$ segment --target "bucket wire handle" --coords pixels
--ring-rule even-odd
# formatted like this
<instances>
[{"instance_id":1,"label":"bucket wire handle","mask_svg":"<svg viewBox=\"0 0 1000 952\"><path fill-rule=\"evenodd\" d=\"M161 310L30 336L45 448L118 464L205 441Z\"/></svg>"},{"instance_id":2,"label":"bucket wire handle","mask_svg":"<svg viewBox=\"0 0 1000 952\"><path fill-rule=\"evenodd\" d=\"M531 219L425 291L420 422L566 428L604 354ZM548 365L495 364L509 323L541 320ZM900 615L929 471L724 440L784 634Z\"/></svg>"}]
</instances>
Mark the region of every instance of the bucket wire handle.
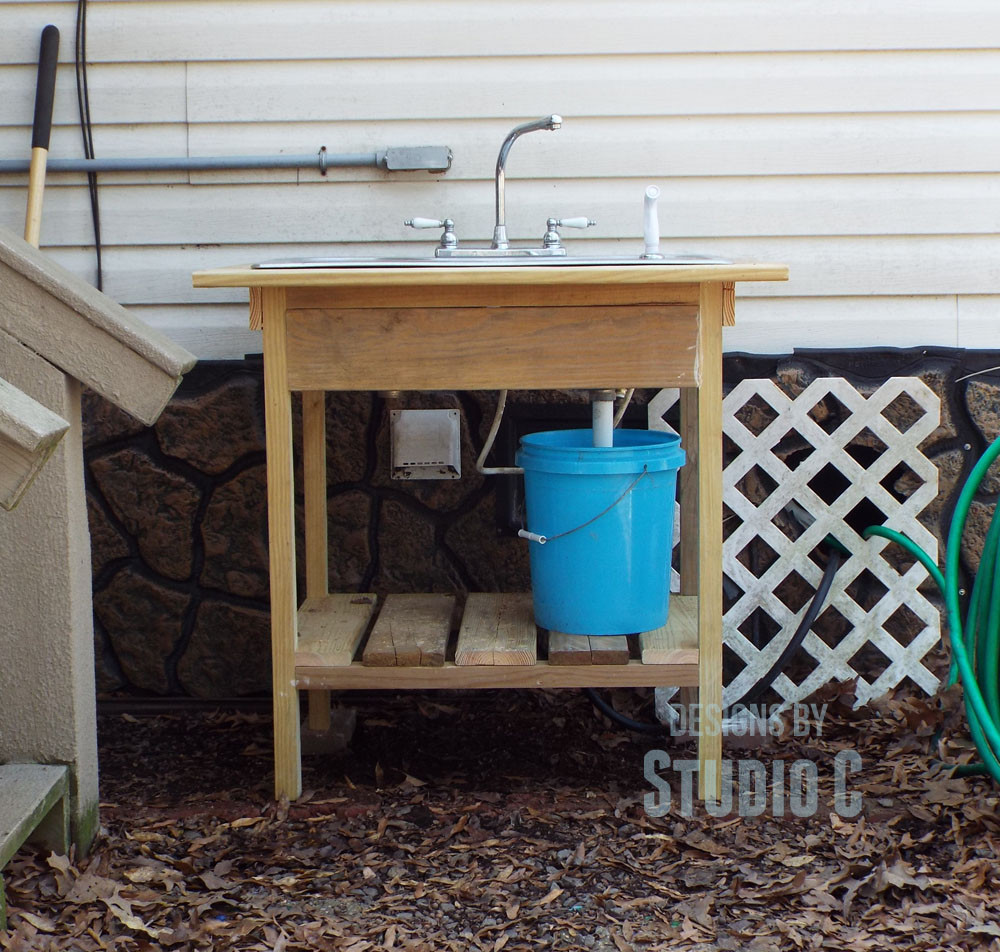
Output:
<instances>
[{"instance_id":1,"label":"bucket wire handle","mask_svg":"<svg viewBox=\"0 0 1000 952\"><path fill-rule=\"evenodd\" d=\"M602 511L585 522L573 528L551 536L545 536L522 529L517 532L518 536L543 545L550 541L564 537L576 532L588 526L602 517L613 509L623 501L643 478L648 475L648 467L644 464L643 469L629 485L620 496Z\"/></svg>"}]
</instances>

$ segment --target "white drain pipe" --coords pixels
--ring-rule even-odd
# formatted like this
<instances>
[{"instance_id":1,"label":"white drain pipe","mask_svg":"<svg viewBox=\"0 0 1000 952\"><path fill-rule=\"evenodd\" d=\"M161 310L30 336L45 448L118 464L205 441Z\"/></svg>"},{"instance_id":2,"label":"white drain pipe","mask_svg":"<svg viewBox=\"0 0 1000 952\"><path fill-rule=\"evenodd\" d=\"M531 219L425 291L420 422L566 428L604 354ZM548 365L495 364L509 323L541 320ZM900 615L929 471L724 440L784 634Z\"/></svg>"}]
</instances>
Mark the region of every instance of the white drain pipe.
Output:
<instances>
[{"instance_id":1,"label":"white drain pipe","mask_svg":"<svg viewBox=\"0 0 1000 952\"><path fill-rule=\"evenodd\" d=\"M594 447L613 447L614 417L614 390L601 390L593 392L592 399L592 411L593 443Z\"/></svg>"}]
</instances>

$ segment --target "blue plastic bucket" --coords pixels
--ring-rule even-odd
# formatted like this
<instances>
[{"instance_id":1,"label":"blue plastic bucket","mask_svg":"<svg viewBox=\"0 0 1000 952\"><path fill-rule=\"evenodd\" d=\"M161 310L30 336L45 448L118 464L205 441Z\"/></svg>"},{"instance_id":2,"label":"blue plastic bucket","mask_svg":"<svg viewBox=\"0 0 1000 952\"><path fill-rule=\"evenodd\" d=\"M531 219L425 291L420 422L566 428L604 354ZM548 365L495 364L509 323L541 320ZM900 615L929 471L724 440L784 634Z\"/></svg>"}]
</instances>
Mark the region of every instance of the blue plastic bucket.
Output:
<instances>
[{"instance_id":1,"label":"blue plastic bucket","mask_svg":"<svg viewBox=\"0 0 1000 952\"><path fill-rule=\"evenodd\" d=\"M669 607L669 584L677 471L686 459L677 435L658 431L615 430L613 447L593 447L591 429L533 433L522 438L516 463L524 469L528 531L547 540L529 542L535 621L542 628L580 635L618 635L654 629L666 623Z\"/></svg>"}]
</instances>

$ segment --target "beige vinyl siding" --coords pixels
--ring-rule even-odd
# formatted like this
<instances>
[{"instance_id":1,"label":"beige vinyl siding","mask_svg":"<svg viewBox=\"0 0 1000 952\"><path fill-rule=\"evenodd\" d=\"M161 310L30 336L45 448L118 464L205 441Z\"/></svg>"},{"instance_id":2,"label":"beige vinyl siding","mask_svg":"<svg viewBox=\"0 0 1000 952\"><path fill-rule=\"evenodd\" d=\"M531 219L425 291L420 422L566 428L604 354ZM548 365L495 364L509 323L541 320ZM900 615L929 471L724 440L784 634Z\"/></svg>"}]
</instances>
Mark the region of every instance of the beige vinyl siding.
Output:
<instances>
[{"instance_id":1,"label":"beige vinyl siding","mask_svg":"<svg viewBox=\"0 0 1000 952\"><path fill-rule=\"evenodd\" d=\"M191 289L191 270L296 255L430 253L434 234L403 228L408 216L453 217L462 241L488 241L493 219L492 172L500 142L511 125L552 111L565 116L563 129L520 139L508 162L507 216L512 239L537 242L547 216L589 215L599 223L587 233L567 232L567 245L581 253L641 250L641 198L646 183L658 183L664 247L788 262L793 277L787 284L740 286L737 327L726 330L726 349L776 353L798 347L917 346L1000 348L1000 174L1000 9L995 2L884 0L877 5L761 0L542 0L293 0L279 4L214 0L90 0L88 47L96 149L100 156L216 155L374 151L391 145L450 145L456 158L447 175L391 174L372 169L234 172L109 174L100 177L106 290L204 358L236 356L259 349L259 337L244 328L245 291ZM27 157L39 33L47 21L63 30L51 155L81 155L72 64L75 3L0 2L0 157ZM46 196L41 243L76 273L93 277L90 212L82 175L52 174ZM26 176L0 176L0 223L21 230Z\"/></svg>"},{"instance_id":2,"label":"beige vinyl siding","mask_svg":"<svg viewBox=\"0 0 1000 952\"><path fill-rule=\"evenodd\" d=\"M546 0L542 2L478 0L282 0L111 0L94 0L89 22L94 28L88 43L95 61L131 62L246 59L251 60L451 56L459 47L466 56L541 55L588 53L652 53L947 49L981 49L996 8L992 0L881 0L877 3L832 3L828 0L698 0L697 4L676 0ZM9 62L21 43L35 38L40 15L62 27L56 16L71 17L73 3L11 2L0 41L0 58ZM127 46L115 34L128 32Z\"/></svg>"}]
</instances>

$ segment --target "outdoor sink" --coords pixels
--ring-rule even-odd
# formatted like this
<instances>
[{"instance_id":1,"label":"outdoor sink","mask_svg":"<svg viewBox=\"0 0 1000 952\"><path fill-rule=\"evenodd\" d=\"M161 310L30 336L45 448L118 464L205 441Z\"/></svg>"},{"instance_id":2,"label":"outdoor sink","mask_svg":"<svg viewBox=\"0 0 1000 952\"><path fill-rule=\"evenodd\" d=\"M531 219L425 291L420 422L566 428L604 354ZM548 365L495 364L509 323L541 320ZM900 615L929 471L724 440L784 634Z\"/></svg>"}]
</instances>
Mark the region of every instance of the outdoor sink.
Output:
<instances>
[{"instance_id":1,"label":"outdoor sink","mask_svg":"<svg viewBox=\"0 0 1000 952\"><path fill-rule=\"evenodd\" d=\"M564 121L560 115L552 114L517 126L509 132L500 149L495 176L496 219L492 242L487 246L467 246L460 243L455 231L455 221L447 217L439 219L416 217L405 220L404 225L417 229L444 229L433 255L415 257L399 256L373 257L322 257L277 259L254 264L254 269L380 269L554 267L564 268L602 266L632 267L732 265L732 261L718 256L692 253L662 253L659 246L660 236L657 207L660 190L655 184L646 187L643 202L643 254L575 256L569 254L561 239L558 228L585 229L597 223L588 217L548 218L540 245L533 247L511 247L508 238L505 213L505 166L511 147L519 136L538 131L559 129Z\"/></svg>"},{"instance_id":2,"label":"outdoor sink","mask_svg":"<svg viewBox=\"0 0 1000 952\"><path fill-rule=\"evenodd\" d=\"M634 256L533 256L529 255L505 257L323 257L278 259L254 264L254 269L352 269L371 268L542 267L633 266L639 265L652 267L663 266L728 265L730 260L712 255L680 253L665 253L662 258L650 259Z\"/></svg>"}]
</instances>

